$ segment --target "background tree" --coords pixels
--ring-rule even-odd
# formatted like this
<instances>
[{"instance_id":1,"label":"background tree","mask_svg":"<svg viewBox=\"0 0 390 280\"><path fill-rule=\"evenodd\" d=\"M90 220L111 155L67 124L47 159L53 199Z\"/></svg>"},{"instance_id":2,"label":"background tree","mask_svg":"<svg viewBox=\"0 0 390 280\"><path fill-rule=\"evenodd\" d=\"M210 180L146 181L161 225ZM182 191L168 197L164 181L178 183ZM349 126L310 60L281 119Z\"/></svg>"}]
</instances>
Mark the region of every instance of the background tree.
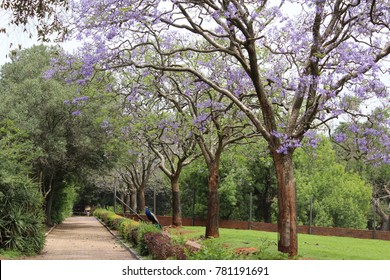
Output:
<instances>
[{"instance_id":1,"label":"background tree","mask_svg":"<svg viewBox=\"0 0 390 280\"><path fill-rule=\"evenodd\" d=\"M359 116L353 116L349 118L347 122L343 122L332 135L332 139L339 157L345 162L348 169L358 173L371 185L372 191L372 204L373 210L379 217L379 222L381 230L389 230L389 206L390 200L388 187L390 181L389 164L389 156L383 147L387 142L389 138L389 129L383 130L378 128L378 124L385 122L386 117L389 113L388 110L375 110L375 114L369 118L362 118ZM376 227L376 217L372 217L370 220L371 227Z\"/></svg>"},{"instance_id":2,"label":"background tree","mask_svg":"<svg viewBox=\"0 0 390 280\"><path fill-rule=\"evenodd\" d=\"M186 123L180 122L180 117L176 123L174 115L172 114L166 116L166 118L157 123L159 128L161 129L161 133L157 133L158 138L154 136L149 142L150 147L159 159L159 167L164 174L169 178L171 184L172 198L172 224L176 226L182 226L181 215L180 190L180 183L179 181L181 173L184 167L188 165L200 155L195 155L196 141L191 131L189 131Z\"/></svg>"},{"instance_id":3,"label":"background tree","mask_svg":"<svg viewBox=\"0 0 390 280\"><path fill-rule=\"evenodd\" d=\"M12 62L4 65L1 70L0 93L2 100L1 109L2 113L14 122L16 126L26 131L34 146L42 152L34 161L34 172L33 176L38 182L45 199L46 221L49 224L60 222L64 217L62 210L69 212L76 197L74 193L77 180L84 170L90 168L97 169L110 163L110 159L105 152L105 142L104 132L96 120L100 112L91 107L89 109L85 106L89 96L77 95L76 88L54 79L45 79L42 74L49 68L50 52L56 52L56 49L49 49L43 46L36 46L30 49L14 53L12 58ZM59 205L63 203L69 206Z\"/></svg>"},{"instance_id":4,"label":"background tree","mask_svg":"<svg viewBox=\"0 0 390 280\"><path fill-rule=\"evenodd\" d=\"M180 193L179 177L184 167L192 162L195 157L194 152L196 145L195 139L190 127L184 118L175 109L175 105L163 98L164 84L160 83L156 83L152 75L142 75L138 73L131 78L126 90L132 92L127 97L127 102L126 109L129 113L128 129L132 138L138 139L138 142L143 142L145 146L152 151L159 162L155 162L170 181L172 196L172 223L177 226L181 226L181 216Z\"/></svg>"},{"instance_id":5,"label":"background tree","mask_svg":"<svg viewBox=\"0 0 390 280\"><path fill-rule=\"evenodd\" d=\"M313 203L313 225L320 226L354 228L363 229L367 228L367 218L369 213L372 196L372 188L355 172L348 172L344 164L338 163L331 143L328 139L324 138L318 143L318 147L315 149L307 147L297 150L294 159L296 174L298 214L298 221L302 224L309 225L310 200L312 199Z\"/></svg>"},{"instance_id":6,"label":"background tree","mask_svg":"<svg viewBox=\"0 0 390 280\"><path fill-rule=\"evenodd\" d=\"M191 128L190 134L193 134L196 141L202 154L208 169L208 212L206 226L206 237L219 237L219 218L220 204L219 200L220 172L220 163L223 152L228 146L240 143L245 143L251 138L256 136L246 121L237 116L239 112L233 108L231 102L223 96L212 90L207 87L195 87L196 82L186 75L176 76L171 75L165 83L171 82L172 84L165 89L161 88L159 94L174 105L174 107ZM183 84L189 85L183 88Z\"/></svg>"}]
</instances>

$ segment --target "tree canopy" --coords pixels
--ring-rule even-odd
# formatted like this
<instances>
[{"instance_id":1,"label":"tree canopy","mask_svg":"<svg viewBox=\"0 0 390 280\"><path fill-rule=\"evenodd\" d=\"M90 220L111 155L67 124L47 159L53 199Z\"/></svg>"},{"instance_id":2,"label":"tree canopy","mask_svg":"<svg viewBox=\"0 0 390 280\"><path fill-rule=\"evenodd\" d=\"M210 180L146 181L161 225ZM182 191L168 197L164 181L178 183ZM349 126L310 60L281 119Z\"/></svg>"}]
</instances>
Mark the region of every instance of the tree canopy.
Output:
<instances>
[{"instance_id":1,"label":"tree canopy","mask_svg":"<svg viewBox=\"0 0 390 280\"><path fill-rule=\"evenodd\" d=\"M85 102L89 97L78 92L76 88L65 84L62 80L44 79L44 72L49 68L50 54L55 55L57 48L48 48L41 45L13 53L12 62L4 65L1 70L0 87L0 95L3 102L0 106L3 118L11 120L16 127L26 133L29 140L40 153L31 161L32 167L31 176L38 184L45 200L44 207L46 211L46 223L49 224L61 222L71 211L75 197L70 189L74 188L78 182L77 178L83 178L89 169L98 169L111 164L113 160L106 152L108 140L105 131L98 121L104 111L103 106L99 106L102 110L98 111L92 106L85 106ZM97 92L93 92L96 98L102 98ZM84 89L84 94L94 86L92 86ZM68 196L71 202L61 198ZM67 208L67 214L63 210ZM62 205L68 203L68 206Z\"/></svg>"}]
</instances>

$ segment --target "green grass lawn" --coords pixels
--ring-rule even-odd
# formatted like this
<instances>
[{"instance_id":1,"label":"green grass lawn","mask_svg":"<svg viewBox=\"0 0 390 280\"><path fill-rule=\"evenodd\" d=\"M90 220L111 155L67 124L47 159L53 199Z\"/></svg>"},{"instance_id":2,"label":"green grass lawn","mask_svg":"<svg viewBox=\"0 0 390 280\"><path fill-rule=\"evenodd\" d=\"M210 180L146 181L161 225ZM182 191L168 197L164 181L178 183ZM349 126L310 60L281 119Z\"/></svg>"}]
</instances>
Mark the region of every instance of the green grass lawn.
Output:
<instances>
[{"instance_id":1,"label":"green grass lawn","mask_svg":"<svg viewBox=\"0 0 390 280\"><path fill-rule=\"evenodd\" d=\"M390 260L390 241L351 238L343 237L320 236L304 234L299 234L298 239L298 250L299 258L321 260ZM269 250L277 252L277 233L246 230L226 229L220 228L220 238L213 240L224 246L234 249L245 247L258 247L267 243ZM183 227L180 229L175 229L170 233L179 235L186 239L198 239L205 234L205 227Z\"/></svg>"}]
</instances>

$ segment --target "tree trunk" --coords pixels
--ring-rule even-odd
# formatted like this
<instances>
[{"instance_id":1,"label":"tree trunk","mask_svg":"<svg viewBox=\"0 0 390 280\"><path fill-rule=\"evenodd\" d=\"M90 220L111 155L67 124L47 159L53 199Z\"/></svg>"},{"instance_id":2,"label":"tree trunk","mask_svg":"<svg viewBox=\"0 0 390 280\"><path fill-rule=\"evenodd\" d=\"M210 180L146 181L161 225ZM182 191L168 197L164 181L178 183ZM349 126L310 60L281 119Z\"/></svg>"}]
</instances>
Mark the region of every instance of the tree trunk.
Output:
<instances>
[{"instance_id":1,"label":"tree trunk","mask_svg":"<svg viewBox=\"0 0 390 280\"><path fill-rule=\"evenodd\" d=\"M181 208L180 199L180 191L179 180L179 176L175 176L171 179L172 197L172 203L173 209L172 224L175 226L182 226Z\"/></svg>"},{"instance_id":2,"label":"tree trunk","mask_svg":"<svg viewBox=\"0 0 390 280\"><path fill-rule=\"evenodd\" d=\"M53 226L52 217L52 209L54 193L53 188L48 194L46 197L45 202L45 211L46 221L46 225L51 226Z\"/></svg>"},{"instance_id":3,"label":"tree trunk","mask_svg":"<svg viewBox=\"0 0 390 280\"><path fill-rule=\"evenodd\" d=\"M132 211L137 211L137 193L136 189L131 189L131 198L130 207L134 210Z\"/></svg>"},{"instance_id":4,"label":"tree trunk","mask_svg":"<svg viewBox=\"0 0 390 280\"><path fill-rule=\"evenodd\" d=\"M375 212L381 217L381 230L384 231L390 231L390 215L386 214L380 206L379 200L375 200L374 203L375 208Z\"/></svg>"},{"instance_id":5,"label":"tree trunk","mask_svg":"<svg viewBox=\"0 0 390 280\"><path fill-rule=\"evenodd\" d=\"M219 238L219 197L218 193L219 181L219 159L214 160L209 169L208 193L208 210L206 226L206 237L210 237Z\"/></svg>"},{"instance_id":6,"label":"tree trunk","mask_svg":"<svg viewBox=\"0 0 390 280\"><path fill-rule=\"evenodd\" d=\"M127 205L131 207L131 195L129 190L127 190L126 193L126 199L125 201ZM128 211L125 212L130 212L131 214L131 211L127 209L129 208L127 206L126 208Z\"/></svg>"},{"instance_id":7,"label":"tree trunk","mask_svg":"<svg viewBox=\"0 0 390 280\"><path fill-rule=\"evenodd\" d=\"M137 203L138 207L137 212L140 213L144 211L145 209L145 199L144 186L142 186L138 189L137 190Z\"/></svg>"},{"instance_id":8,"label":"tree trunk","mask_svg":"<svg viewBox=\"0 0 390 280\"><path fill-rule=\"evenodd\" d=\"M121 203L123 211L123 213L125 213L127 209L127 208L124 202L125 202L125 195L122 190L120 194Z\"/></svg>"},{"instance_id":9,"label":"tree trunk","mask_svg":"<svg viewBox=\"0 0 390 280\"><path fill-rule=\"evenodd\" d=\"M284 253L288 253L291 257L297 255L298 250L297 235L297 222L296 199L296 190L295 188L292 155L292 151L287 154L280 154L274 151L273 156L278 182L278 250Z\"/></svg>"},{"instance_id":10,"label":"tree trunk","mask_svg":"<svg viewBox=\"0 0 390 280\"><path fill-rule=\"evenodd\" d=\"M385 231L390 231L390 215L388 215L384 218L382 218L382 230Z\"/></svg>"}]
</instances>

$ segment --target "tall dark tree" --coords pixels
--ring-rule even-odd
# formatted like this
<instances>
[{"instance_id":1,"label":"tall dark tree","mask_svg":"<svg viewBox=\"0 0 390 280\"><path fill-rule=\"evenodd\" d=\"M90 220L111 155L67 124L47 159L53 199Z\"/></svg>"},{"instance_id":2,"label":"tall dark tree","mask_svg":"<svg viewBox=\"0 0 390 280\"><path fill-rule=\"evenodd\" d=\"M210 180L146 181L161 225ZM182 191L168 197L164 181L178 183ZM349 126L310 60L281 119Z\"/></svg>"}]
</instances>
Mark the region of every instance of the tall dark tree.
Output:
<instances>
[{"instance_id":1,"label":"tall dark tree","mask_svg":"<svg viewBox=\"0 0 390 280\"><path fill-rule=\"evenodd\" d=\"M57 80L44 78L44 72L49 68L50 53L56 53L57 49L50 49L43 46L35 46L33 48L13 53L12 62L4 65L1 70L0 89L0 94L2 101L0 105L2 114L13 121L16 126L24 130L34 145L42 153L34 161L34 172L33 177L39 184L45 199L46 221L49 225L53 223L52 219L58 215L52 209L62 209L57 204L62 203L61 199L55 199L64 188L72 185L72 177L81 175L84 168L98 168L110 162L105 151L105 142L104 131L96 121L98 111L93 108L88 108L87 104L88 96L79 96L76 87L65 84ZM54 222L60 222L56 218Z\"/></svg>"}]
</instances>

